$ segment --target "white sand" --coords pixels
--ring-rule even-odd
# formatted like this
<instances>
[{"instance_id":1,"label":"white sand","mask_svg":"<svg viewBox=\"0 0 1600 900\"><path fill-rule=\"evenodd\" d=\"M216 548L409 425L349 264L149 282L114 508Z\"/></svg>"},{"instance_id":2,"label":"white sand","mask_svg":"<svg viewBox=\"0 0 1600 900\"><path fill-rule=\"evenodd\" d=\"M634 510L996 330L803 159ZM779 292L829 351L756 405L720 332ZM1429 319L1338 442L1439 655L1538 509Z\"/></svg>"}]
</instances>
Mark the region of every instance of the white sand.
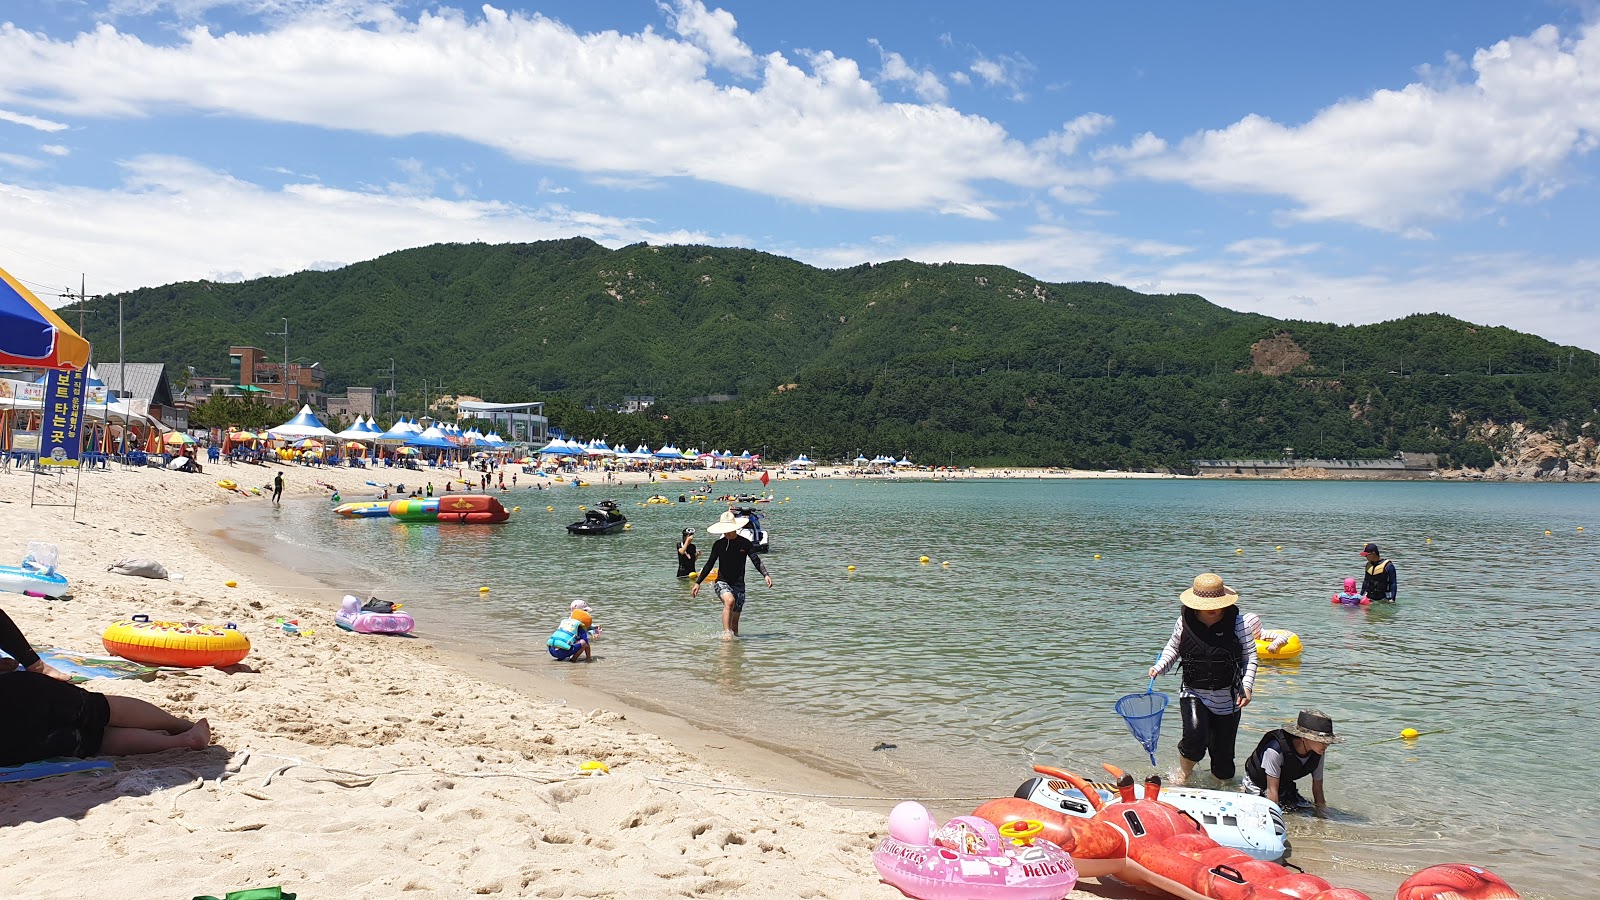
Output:
<instances>
[{"instance_id":1,"label":"white sand","mask_svg":"<svg viewBox=\"0 0 1600 900\"><path fill-rule=\"evenodd\" d=\"M627 897L894 898L900 893L879 883L869 857L892 801L859 802L856 809L747 788L858 796L874 789L807 769L778 754L534 676L448 659L425 640L349 634L333 626L338 596L312 584L293 595L252 585L285 582L286 576L221 545L195 513L220 502L267 503L218 488L217 478L264 485L280 467L219 466L197 476L145 469L84 473L77 508L29 507L30 475L0 474L0 562L16 564L31 539L55 543L73 591L68 602L0 593L0 601L36 647L99 651L103 627L128 615L237 624L252 639L252 652L238 669L167 672L152 682L95 680L90 689L144 698L184 717L211 719L213 747L117 759L114 774L66 776L0 787L0 821L6 840L5 895L32 898L177 898L279 884L303 898ZM329 496L316 480L338 484L347 499L366 499L368 471L283 467L294 502ZM184 579L156 581L109 574L108 565L131 555L153 558ZM41 499L71 503L72 477L42 480ZM610 777L581 778L577 766L592 758L610 765ZM309 637L286 634L276 625L281 616L316 629Z\"/></svg>"}]
</instances>

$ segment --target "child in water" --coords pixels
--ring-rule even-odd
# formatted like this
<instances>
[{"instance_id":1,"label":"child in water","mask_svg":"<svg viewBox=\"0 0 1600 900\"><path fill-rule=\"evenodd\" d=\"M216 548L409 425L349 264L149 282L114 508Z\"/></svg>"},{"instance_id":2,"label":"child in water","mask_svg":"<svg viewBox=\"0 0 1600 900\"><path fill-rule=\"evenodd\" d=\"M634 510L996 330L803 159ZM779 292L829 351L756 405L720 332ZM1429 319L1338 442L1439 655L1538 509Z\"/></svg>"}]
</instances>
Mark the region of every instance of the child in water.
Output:
<instances>
[{"instance_id":1,"label":"child in water","mask_svg":"<svg viewBox=\"0 0 1600 900\"><path fill-rule=\"evenodd\" d=\"M1356 578L1348 577L1343 580L1343 592L1334 596L1331 602L1341 605L1370 605L1370 600L1357 592Z\"/></svg>"},{"instance_id":2,"label":"child in water","mask_svg":"<svg viewBox=\"0 0 1600 900\"><path fill-rule=\"evenodd\" d=\"M587 661L592 659L591 644L591 633L595 631L592 616L585 602L581 600L573 601L569 614L558 626L547 642L547 650L554 659L564 661L575 661L580 655Z\"/></svg>"},{"instance_id":3,"label":"child in water","mask_svg":"<svg viewBox=\"0 0 1600 900\"><path fill-rule=\"evenodd\" d=\"M1267 651L1276 652L1289 640L1293 633L1287 630L1275 629L1264 629L1260 617L1254 613L1243 613L1242 617L1255 639L1267 642Z\"/></svg>"}]
</instances>

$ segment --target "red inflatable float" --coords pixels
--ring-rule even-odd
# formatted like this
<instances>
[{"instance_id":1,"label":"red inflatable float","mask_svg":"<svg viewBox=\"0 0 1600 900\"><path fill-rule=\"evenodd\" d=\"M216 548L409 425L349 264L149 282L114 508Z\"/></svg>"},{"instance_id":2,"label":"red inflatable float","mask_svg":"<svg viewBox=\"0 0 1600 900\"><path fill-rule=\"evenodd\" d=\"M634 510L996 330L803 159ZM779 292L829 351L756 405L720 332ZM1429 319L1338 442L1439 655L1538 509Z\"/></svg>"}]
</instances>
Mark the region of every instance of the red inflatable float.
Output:
<instances>
[{"instance_id":1,"label":"red inflatable float","mask_svg":"<svg viewBox=\"0 0 1600 900\"><path fill-rule=\"evenodd\" d=\"M1324 879L1274 863L1257 860L1237 850L1220 846L1203 832L1198 823L1177 808L1159 800L1159 779L1148 780L1143 790L1147 799L1135 799L1133 779L1126 777L1119 783L1121 798L1105 804L1085 779L1054 769L1048 773L1075 786L1097 810L1092 818L1076 818L1017 797L992 800L979 807L973 814L998 826L1014 821L1032 819L1045 824L1040 836L1069 852L1083 877L1113 876L1119 880L1185 900L1372 900L1367 894L1348 888L1337 888ZM1474 866L1452 864L1428 867L1401 884L1396 900L1520 900L1520 896L1496 875Z\"/></svg>"}]
</instances>

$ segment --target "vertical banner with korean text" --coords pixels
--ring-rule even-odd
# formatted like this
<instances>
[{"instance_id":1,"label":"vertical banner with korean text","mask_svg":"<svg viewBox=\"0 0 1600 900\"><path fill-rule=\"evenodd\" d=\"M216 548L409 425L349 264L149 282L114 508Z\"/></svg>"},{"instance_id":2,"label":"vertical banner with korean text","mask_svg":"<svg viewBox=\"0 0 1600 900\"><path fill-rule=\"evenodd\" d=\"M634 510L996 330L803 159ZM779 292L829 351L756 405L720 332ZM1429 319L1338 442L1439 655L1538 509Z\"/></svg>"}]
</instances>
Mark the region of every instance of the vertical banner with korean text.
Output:
<instances>
[{"instance_id":1,"label":"vertical banner with korean text","mask_svg":"<svg viewBox=\"0 0 1600 900\"><path fill-rule=\"evenodd\" d=\"M78 467L81 453L81 438L87 377L83 369L70 370L51 370L47 372L43 402L43 419L40 437L39 462L40 466Z\"/></svg>"}]
</instances>

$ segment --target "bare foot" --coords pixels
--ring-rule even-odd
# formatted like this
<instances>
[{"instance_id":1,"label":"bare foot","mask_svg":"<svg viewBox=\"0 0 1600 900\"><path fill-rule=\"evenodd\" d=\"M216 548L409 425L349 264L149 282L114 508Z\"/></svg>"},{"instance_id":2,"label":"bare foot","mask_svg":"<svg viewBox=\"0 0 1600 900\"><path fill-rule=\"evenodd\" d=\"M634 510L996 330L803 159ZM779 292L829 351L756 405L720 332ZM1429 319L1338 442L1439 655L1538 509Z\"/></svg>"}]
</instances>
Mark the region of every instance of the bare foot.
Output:
<instances>
[{"instance_id":1,"label":"bare foot","mask_svg":"<svg viewBox=\"0 0 1600 900\"><path fill-rule=\"evenodd\" d=\"M721 640L726 641L731 641L736 638L736 634L730 630L724 630L721 635Z\"/></svg>"},{"instance_id":2,"label":"bare foot","mask_svg":"<svg viewBox=\"0 0 1600 900\"><path fill-rule=\"evenodd\" d=\"M186 739L182 745L191 749L202 750L209 746L211 735L210 727L207 719L201 718L191 728L179 735Z\"/></svg>"}]
</instances>

